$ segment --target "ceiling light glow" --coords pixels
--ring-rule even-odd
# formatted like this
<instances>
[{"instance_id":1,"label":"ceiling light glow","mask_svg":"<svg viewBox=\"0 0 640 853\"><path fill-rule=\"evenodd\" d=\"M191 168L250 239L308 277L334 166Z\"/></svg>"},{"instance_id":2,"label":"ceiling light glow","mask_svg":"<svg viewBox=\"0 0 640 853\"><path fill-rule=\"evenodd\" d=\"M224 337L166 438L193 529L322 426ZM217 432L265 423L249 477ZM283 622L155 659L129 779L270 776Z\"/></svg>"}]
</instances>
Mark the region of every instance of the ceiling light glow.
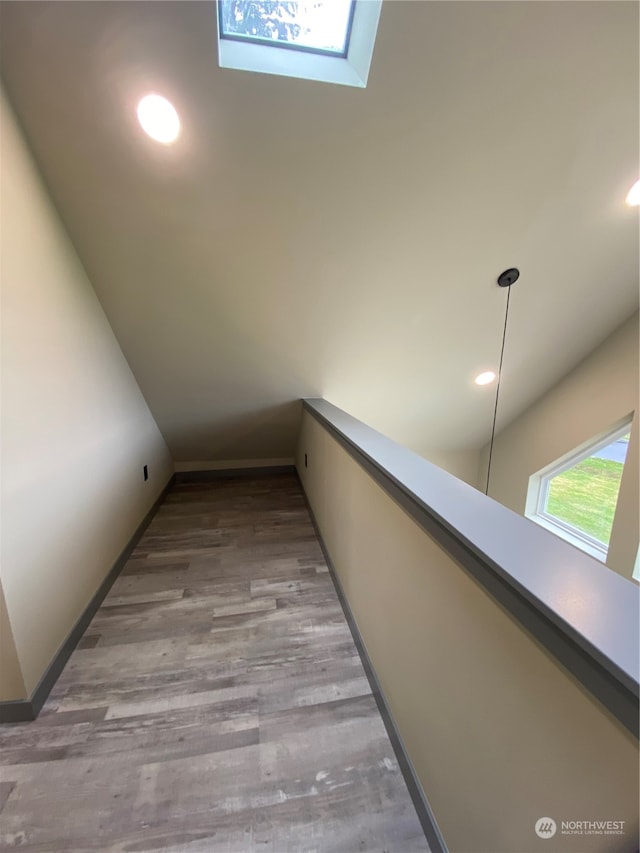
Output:
<instances>
[{"instance_id":1,"label":"ceiling light glow","mask_svg":"<svg viewBox=\"0 0 640 853\"><path fill-rule=\"evenodd\" d=\"M181 129L180 119L173 105L165 98L156 94L148 94L140 100L137 109L138 120L144 131L157 142L167 145L173 143L179 136Z\"/></svg>"},{"instance_id":2,"label":"ceiling light glow","mask_svg":"<svg viewBox=\"0 0 640 853\"><path fill-rule=\"evenodd\" d=\"M636 206L640 205L640 179L631 187L626 197L626 203L630 206Z\"/></svg>"},{"instance_id":3,"label":"ceiling light glow","mask_svg":"<svg viewBox=\"0 0 640 853\"><path fill-rule=\"evenodd\" d=\"M496 373L493 371L485 371L476 376L474 380L475 384L480 386L487 385L493 382L496 378Z\"/></svg>"}]
</instances>

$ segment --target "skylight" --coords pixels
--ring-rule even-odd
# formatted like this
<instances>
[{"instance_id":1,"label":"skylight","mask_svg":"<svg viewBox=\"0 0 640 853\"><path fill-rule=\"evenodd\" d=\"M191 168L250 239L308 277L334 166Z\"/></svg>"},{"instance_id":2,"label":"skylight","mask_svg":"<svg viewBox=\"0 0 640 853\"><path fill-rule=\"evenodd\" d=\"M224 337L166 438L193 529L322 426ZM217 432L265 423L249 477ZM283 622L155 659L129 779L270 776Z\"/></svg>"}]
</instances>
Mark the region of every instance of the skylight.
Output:
<instances>
[{"instance_id":1,"label":"skylight","mask_svg":"<svg viewBox=\"0 0 640 853\"><path fill-rule=\"evenodd\" d=\"M362 87L367 84L381 8L382 0L218 0L218 52L220 67Z\"/></svg>"},{"instance_id":2,"label":"skylight","mask_svg":"<svg viewBox=\"0 0 640 853\"><path fill-rule=\"evenodd\" d=\"M244 40L273 46L275 41L280 47L346 56L354 8L356 0L299 0L295 2L282 2L278 0L219 0L220 36L224 39Z\"/></svg>"}]
</instances>

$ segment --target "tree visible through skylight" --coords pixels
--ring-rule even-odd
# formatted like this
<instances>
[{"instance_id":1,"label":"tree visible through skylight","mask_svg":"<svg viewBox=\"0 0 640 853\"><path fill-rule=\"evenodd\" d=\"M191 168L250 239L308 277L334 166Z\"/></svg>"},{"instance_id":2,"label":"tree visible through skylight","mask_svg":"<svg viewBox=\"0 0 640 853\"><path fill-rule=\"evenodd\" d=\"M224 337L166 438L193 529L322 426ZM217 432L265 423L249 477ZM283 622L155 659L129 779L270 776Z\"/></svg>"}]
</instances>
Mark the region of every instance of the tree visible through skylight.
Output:
<instances>
[{"instance_id":1,"label":"tree visible through skylight","mask_svg":"<svg viewBox=\"0 0 640 853\"><path fill-rule=\"evenodd\" d=\"M278 46L344 56L347 52L354 0L299 0L293 3L282 0L219 0L220 27L222 37L226 38L274 44Z\"/></svg>"}]
</instances>

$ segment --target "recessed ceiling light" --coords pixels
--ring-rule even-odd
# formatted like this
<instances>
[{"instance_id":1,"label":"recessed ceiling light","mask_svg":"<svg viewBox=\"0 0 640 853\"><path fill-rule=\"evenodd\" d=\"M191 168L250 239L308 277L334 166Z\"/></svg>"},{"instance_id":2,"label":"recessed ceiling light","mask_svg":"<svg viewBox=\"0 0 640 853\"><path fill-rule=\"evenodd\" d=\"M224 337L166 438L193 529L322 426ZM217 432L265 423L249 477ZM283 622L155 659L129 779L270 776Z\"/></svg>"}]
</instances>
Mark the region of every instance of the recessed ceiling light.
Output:
<instances>
[{"instance_id":1,"label":"recessed ceiling light","mask_svg":"<svg viewBox=\"0 0 640 853\"><path fill-rule=\"evenodd\" d=\"M475 384L482 386L489 384L496 379L496 373L492 371L487 371L479 374L474 380Z\"/></svg>"},{"instance_id":2,"label":"recessed ceiling light","mask_svg":"<svg viewBox=\"0 0 640 853\"><path fill-rule=\"evenodd\" d=\"M630 206L636 206L640 205L640 179L633 184L626 197L626 203Z\"/></svg>"},{"instance_id":3,"label":"recessed ceiling light","mask_svg":"<svg viewBox=\"0 0 640 853\"><path fill-rule=\"evenodd\" d=\"M137 109L138 120L146 133L156 141L166 145L173 143L180 134L181 126L180 119L173 105L165 98L156 94L148 94L140 100Z\"/></svg>"}]
</instances>

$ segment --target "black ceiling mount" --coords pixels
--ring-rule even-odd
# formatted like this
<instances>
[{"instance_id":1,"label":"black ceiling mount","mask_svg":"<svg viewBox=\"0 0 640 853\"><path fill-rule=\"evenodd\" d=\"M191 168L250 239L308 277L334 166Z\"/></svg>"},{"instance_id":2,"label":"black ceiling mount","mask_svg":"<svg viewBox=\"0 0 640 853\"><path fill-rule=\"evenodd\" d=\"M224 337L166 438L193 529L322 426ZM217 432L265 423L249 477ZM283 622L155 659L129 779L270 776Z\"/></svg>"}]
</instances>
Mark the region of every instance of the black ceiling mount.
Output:
<instances>
[{"instance_id":1,"label":"black ceiling mount","mask_svg":"<svg viewBox=\"0 0 640 853\"><path fill-rule=\"evenodd\" d=\"M509 287L518 280L520 273L517 268L510 268L505 271L498 277L497 282L500 287Z\"/></svg>"}]
</instances>

